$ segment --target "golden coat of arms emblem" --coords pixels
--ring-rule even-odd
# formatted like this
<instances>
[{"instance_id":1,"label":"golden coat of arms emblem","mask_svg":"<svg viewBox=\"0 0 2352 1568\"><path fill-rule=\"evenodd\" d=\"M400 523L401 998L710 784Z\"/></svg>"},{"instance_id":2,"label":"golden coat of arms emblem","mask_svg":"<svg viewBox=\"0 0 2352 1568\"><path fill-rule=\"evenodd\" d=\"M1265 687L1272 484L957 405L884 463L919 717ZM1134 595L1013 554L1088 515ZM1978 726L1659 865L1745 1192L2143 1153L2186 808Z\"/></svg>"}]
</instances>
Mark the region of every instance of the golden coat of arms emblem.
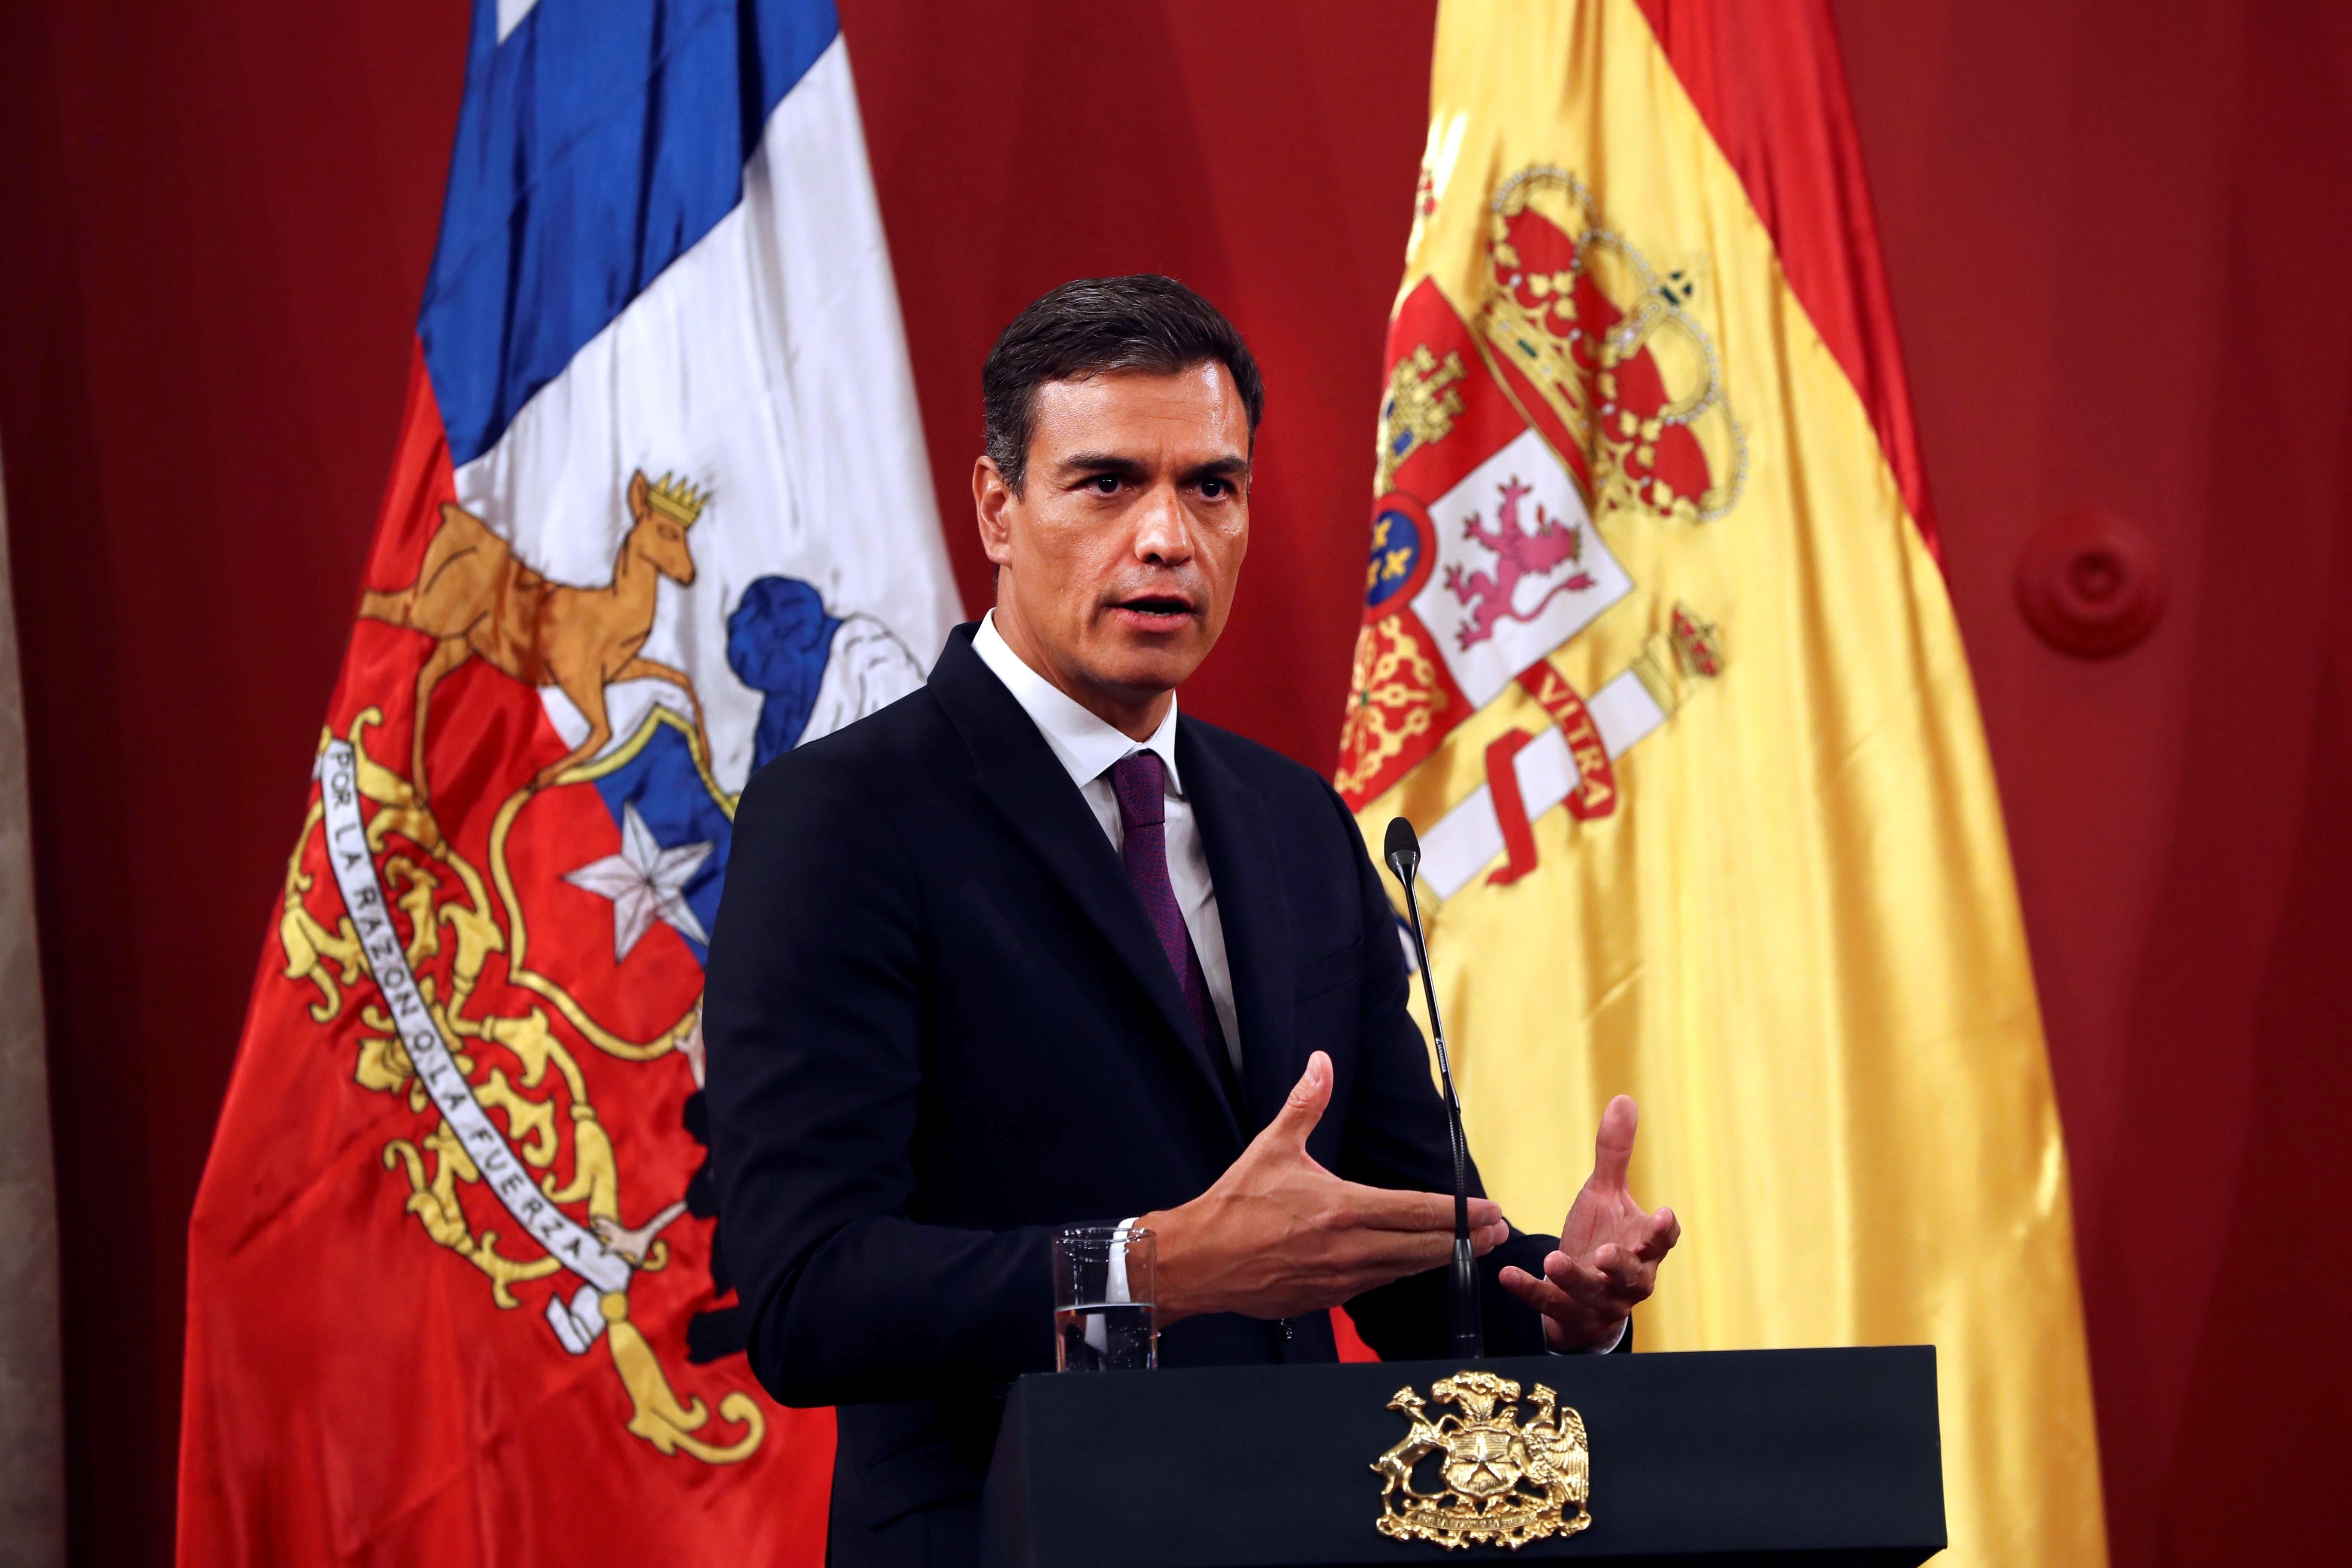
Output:
<instances>
[{"instance_id":1,"label":"golden coat of arms emblem","mask_svg":"<svg viewBox=\"0 0 2352 1568\"><path fill-rule=\"evenodd\" d=\"M1428 1402L1408 1385L1388 1402L1411 1423L1407 1435L1370 1467L1382 1479L1382 1511L1376 1527L1384 1535L1458 1549L1479 1543L1515 1548L1547 1537L1572 1535L1589 1527L1590 1458L1584 1423L1576 1409L1558 1405L1555 1391L1540 1384L1528 1384L1525 1404L1533 1407L1533 1416L1521 1421L1522 1384L1488 1372L1465 1371L1433 1384ZM1425 1490L1415 1482L1416 1467L1434 1457L1444 1491ZM1431 1404L1454 1405L1456 1412L1431 1415Z\"/></svg>"}]
</instances>

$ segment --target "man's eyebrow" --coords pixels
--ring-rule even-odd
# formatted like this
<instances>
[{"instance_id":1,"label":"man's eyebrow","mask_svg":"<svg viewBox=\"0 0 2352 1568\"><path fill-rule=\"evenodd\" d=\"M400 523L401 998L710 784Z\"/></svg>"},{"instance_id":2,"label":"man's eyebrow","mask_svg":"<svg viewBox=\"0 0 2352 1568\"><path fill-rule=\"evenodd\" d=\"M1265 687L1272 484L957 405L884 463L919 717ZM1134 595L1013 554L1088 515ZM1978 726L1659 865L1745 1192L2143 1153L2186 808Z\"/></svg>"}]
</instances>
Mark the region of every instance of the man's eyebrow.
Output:
<instances>
[{"instance_id":1,"label":"man's eyebrow","mask_svg":"<svg viewBox=\"0 0 2352 1568\"><path fill-rule=\"evenodd\" d=\"M1237 454L1228 454L1223 457L1195 465L1184 470L1181 478L1183 482L1194 482L1208 479L1237 479L1246 478L1251 471L1252 465L1248 458Z\"/></svg>"},{"instance_id":2,"label":"man's eyebrow","mask_svg":"<svg viewBox=\"0 0 2352 1568\"><path fill-rule=\"evenodd\" d=\"M1150 471L1141 459L1123 454L1106 451L1073 453L1058 459L1053 466L1056 477L1082 481L1087 478L1105 474L1140 479ZM1211 479L1239 480L1246 479L1251 471L1250 459L1239 454L1228 454L1187 467L1179 477L1179 482L1190 484Z\"/></svg>"},{"instance_id":3,"label":"man's eyebrow","mask_svg":"<svg viewBox=\"0 0 2352 1568\"><path fill-rule=\"evenodd\" d=\"M1113 473L1130 475L1142 473L1144 466L1139 459L1115 452L1080 452L1062 458L1055 465L1057 470L1070 474Z\"/></svg>"}]
</instances>

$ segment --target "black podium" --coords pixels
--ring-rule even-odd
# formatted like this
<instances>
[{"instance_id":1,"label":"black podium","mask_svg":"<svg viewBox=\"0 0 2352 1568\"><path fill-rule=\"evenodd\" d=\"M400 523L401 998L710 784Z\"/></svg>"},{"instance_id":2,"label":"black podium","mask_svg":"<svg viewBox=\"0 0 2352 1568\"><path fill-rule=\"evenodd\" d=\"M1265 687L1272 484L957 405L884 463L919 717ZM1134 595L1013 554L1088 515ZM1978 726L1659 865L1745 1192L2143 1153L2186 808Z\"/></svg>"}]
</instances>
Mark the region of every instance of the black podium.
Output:
<instances>
[{"instance_id":1,"label":"black podium","mask_svg":"<svg viewBox=\"0 0 2352 1568\"><path fill-rule=\"evenodd\" d=\"M1667 1565L1814 1564L1911 1568L1946 1545L1934 1350L1923 1347L1497 1359L1477 1362L1243 1368L1023 1377L1011 1393L984 1500L985 1560L994 1568L1252 1568L1568 1559ZM1434 1384L1467 1369L1547 1388L1580 1416L1589 1468L1589 1528L1511 1547L1474 1543L1456 1549L1384 1535L1375 1525L1397 1498L1374 1464L1411 1436L1414 1415L1435 1418ZM1440 1492L1446 1471L1447 1453L1431 1449L1418 1461L1416 1489ZM1486 1451L1505 1468L1527 1458L1526 1446L1496 1437ZM1471 1458L1456 1418L1454 1459ZM1408 1387L1423 1405L1391 1400Z\"/></svg>"}]
</instances>

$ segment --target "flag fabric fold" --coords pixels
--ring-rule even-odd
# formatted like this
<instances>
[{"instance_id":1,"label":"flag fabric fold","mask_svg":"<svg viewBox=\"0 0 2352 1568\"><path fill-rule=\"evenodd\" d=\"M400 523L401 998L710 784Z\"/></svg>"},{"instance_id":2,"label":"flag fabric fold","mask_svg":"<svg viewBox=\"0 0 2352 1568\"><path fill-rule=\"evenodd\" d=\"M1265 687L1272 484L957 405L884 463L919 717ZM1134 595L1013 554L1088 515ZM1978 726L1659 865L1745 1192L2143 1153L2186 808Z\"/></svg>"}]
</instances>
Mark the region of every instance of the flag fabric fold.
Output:
<instances>
[{"instance_id":1,"label":"flag fabric fold","mask_svg":"<svg viewBox=\"0 0 2352 1568\"><path fill-rule=\"evenodd\" d=\"M1472 1140L1491 1187L1522 1223L1545 1225L1580 1176L1581 1138L1612 1092L1633 1092L1643 1107L1636 1189L1682 1215L1686 1235L1643 1320L1644 1350L1932 1342L1937 1347L1955 1563L2096 1564L2105 1552L2063 1144L1990 763L1943 579L1835 43L1824 8L1636 0L1445 0L1439 16L1430 129L1379 408L1366 603L1336 781L1373 840L1396 812L1420 827L1436 978Z\"/></svg>"},{"instance_id":2,"label":"flag fabric fold","mask_svg":"<svg viewBox=\"0 0 2352 1568\"><path fill-rule=\"evenodd\" d=\"M179 1517L182 1563L499 1563L645 1556L820 1562L833 1447L829 1415L780 1410L757 1390L740 1353L746 1327L715 1232L701 1100L700 967L725 877L735 797L762 763L914 689L956 615L845 46L824 0L479 0L446 201L395 465L223 1116L193 1219Z\"/></svg>"}]
</instances>

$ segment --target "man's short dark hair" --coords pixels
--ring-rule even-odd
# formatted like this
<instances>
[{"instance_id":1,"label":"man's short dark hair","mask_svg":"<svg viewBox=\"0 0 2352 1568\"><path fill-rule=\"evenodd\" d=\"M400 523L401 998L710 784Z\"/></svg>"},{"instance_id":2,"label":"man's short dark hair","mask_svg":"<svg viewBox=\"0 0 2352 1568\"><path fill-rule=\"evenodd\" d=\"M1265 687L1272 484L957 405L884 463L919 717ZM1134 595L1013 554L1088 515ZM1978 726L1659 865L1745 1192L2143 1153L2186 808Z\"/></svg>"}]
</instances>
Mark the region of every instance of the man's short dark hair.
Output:
<instances>
[{"instance_id":1,"label":"man's short dark hair","mask_svg":"<svg viewBox=\"0 0 2352 1568\"><path fill-rule=\"evenodd\" d=\"M1252 442L1263 415L1264 393L1257 367L1239 332L1216 308L1184 284L1160 275L1140 274L1116 278L1079 279L1058 286L1030 304L1002 333L985 362L982 373L986 452L1013 492L1022 492L1034 426L1036 388L1048 382L1081 380L1100 374L1126 371L1174 374L1213 360L1225 365L1246 408Z\"/></svg>"}]
</instances>

